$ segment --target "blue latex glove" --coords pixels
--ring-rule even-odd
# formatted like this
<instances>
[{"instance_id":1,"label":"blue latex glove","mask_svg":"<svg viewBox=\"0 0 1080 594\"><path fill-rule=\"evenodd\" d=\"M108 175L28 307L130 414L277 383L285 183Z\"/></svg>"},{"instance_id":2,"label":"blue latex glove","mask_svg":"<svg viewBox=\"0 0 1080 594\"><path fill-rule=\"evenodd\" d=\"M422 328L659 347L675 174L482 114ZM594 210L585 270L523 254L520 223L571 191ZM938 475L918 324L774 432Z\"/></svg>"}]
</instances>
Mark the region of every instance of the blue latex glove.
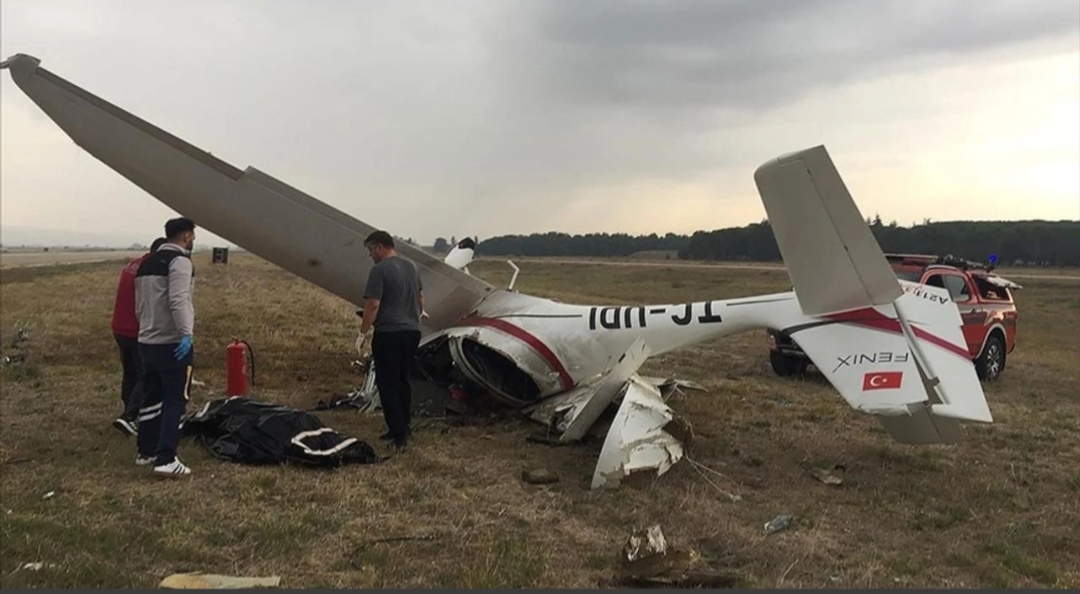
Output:
<instances>
[{"instance_id":1,"label":"blue latex glove","mask_svg":"<svg viewBox=\"0 0 1080 594\"><path fill-rule=\"evenodd\" d=\"M192 336L183 336L178 347L174 350L174 355L177 360L183 359L186 355L190 353L192 349Z\"/></svg>"}]
</instances>

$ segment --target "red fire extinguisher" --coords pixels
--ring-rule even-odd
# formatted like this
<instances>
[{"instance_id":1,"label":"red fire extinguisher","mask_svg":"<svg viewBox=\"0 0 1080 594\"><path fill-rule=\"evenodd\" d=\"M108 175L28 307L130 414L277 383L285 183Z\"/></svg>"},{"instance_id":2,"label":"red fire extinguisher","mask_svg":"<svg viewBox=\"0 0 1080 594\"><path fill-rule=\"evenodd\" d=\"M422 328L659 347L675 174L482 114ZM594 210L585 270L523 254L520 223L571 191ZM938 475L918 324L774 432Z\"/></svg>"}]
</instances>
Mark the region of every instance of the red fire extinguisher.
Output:
<instances>
[{"instance_id":1,"label":"red fire extinguisher","mask_svg":"<svg viewBox=\"0 0 1080 594\"><path fill-rule=\"evenodd\" d=\"M248 360L250 360L251 372L251 383L254 387L255 368L253 352L248 344L244 341L233 339L232 343L227 347L226 367L227 375L227 396L246 396L248 389Z\"/></svg>"}]
</instances>

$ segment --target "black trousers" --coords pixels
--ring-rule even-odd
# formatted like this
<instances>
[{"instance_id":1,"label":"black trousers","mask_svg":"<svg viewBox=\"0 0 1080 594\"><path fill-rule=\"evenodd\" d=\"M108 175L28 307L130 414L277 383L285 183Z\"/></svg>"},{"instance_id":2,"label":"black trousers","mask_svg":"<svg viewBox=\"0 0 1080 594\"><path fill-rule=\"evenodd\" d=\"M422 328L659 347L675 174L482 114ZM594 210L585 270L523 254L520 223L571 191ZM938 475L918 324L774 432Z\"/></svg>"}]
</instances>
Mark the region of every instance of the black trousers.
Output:
<instances>
[{"instance_id":1,"label":"black trousers","mask_svg":"<svg viewBox=\"0 0 1080 594\"><path fill-rule=\"evenodd\" d=\"M120 417L130 422L135 422L143 400L141 359L139 355L138 342L136 338L114 334L115 339L118 345L122 368L121 399L125 409Z\"/></svg>"},{"instance_id":2,"label":"black trousers","mask_svg":"<svg viewBox=\"0 0 1080 594\"><path fill-rule=\"evenodd\" d=\"M405 439L410 426L411 416L411 387L408 381L408 377L421 336L420 331L378 331L373 334L372 345L372 355L381 405L389 433L397 441Z\"/></svg>"},{"instance_id":3,"label":"black trousers","mask_svg":"<svg viewBox=\"0 0 1080 594\"><path fill-rule=\"evenodd\" d=\"M175 460L180 437L180 421L186 409L192 375L193 350L180 360L175 359L176 344L155 345L139 344L139 350L143 373L144 399L138 415L138 452L141 457L156 456L155 466L169 464Z\"/></svg>"}]
</instances>

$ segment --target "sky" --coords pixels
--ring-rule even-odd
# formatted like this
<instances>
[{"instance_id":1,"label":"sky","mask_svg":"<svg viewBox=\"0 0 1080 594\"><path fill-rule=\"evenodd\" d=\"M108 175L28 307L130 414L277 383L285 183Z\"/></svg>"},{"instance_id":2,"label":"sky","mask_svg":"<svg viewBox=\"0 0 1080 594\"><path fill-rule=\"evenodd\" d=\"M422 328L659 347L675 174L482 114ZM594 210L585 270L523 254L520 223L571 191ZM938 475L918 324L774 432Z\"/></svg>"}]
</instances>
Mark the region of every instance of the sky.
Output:
<instances>
[{"instance_id":1,"label":"sky","mask_svg":"<svg viewBox=\"0 0 1080 594\"><path fill-rule=\"evenodd\" d=\"M376 227L429 244L438 236L479 237L537 232L682 233L744 225L766 217L752 177L755 167L777 155L824 143L864 215L907 225L928 220L1080 219L1080 3L1075 0L678 0L441 0L415 1L154 0L4 0L0 5L0 59L22 52L38 57L43 67L241 168L254 166ZM16 87L7 73L0 73L0 224L30 235L58 230L147 243L175 213L80 149ZM204 232L199 241L220 244L222 240Z\"/></svg>"}]
</instances>

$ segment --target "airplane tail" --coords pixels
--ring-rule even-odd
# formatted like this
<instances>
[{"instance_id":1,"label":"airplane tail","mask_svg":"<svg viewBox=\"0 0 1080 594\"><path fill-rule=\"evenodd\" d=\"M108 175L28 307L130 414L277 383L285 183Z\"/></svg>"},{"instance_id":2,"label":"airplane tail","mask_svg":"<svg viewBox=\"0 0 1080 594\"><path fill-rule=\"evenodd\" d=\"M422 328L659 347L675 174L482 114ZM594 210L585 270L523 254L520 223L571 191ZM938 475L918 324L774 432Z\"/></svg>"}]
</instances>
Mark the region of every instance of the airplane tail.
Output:
<instances>
[{"instance_id":1,"label":"airplane tail","mask_svg":"<svg viewBox=\"0 0 1080 594\"><path fill-rule=\"evenodd\" d=\"M904 443L953 443L959 438L959 421L993 422L962 333L962 322L958 310L945 289L907 283L901 286L823 146L819 146L776 158L757 169L755 179L804 318L783 328L853 408L876 415L893 438Z\"/></svg>"}]
</instances>

